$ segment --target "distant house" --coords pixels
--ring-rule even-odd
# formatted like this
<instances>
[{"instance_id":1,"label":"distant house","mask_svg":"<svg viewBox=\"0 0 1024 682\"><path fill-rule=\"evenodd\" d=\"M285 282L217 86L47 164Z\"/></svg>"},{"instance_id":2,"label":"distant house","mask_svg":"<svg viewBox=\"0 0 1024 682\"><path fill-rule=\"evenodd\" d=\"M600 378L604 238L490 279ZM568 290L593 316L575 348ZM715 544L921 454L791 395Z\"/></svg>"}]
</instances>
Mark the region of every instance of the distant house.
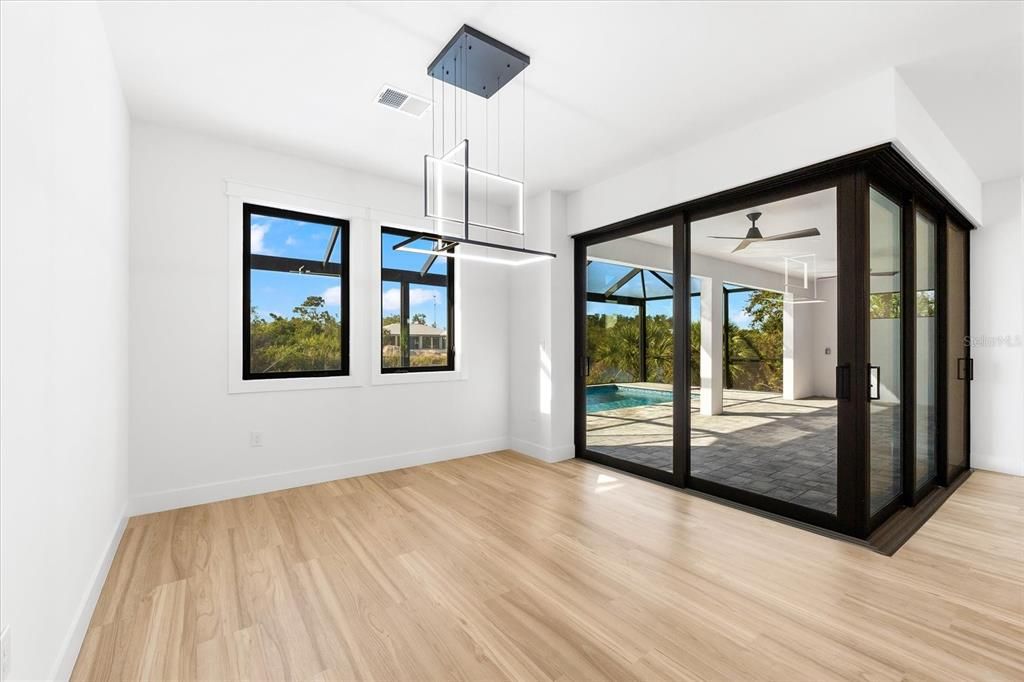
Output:
<instances>
[{"instance_id":1,"label":"distant house","mask_svg":"<svg viewBox=\"0 0 1024 682\"><path fill-rule=\"evenodd\" d=\"M447 350L447 330L418 323L410 323L409 328L410 335L409 346L409 351L426 350ZM397 322L383 326L385 345L398 345L401 325Z\"/></svg>"}]
</instances>

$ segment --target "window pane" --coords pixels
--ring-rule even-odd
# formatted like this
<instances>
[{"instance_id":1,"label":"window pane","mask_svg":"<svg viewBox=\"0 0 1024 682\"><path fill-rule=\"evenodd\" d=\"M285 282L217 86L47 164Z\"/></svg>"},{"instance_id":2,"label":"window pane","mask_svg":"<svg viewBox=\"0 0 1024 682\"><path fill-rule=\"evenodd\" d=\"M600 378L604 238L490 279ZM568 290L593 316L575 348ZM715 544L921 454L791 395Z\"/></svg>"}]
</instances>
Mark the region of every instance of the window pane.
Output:
<instances>
[{"instance_id":1,"label":"window pane","mask_svg":"<svg viewBox=\"0 0 1024 682\"><path fill-rule=\"evenodd\" d=\"M447 366L448 323L447 318L447 294L446 287L419 285L409 285L409 308L410 312L409 327L409 367Z\"/></svg>"},{"instance_id":2,"label":"window pane","mask_svg":"<svg viewBox=\"0 0 1024 682\"><path fill-rule=\"evenodd\" d=\"M402 327L400 313L400 304L401 286L399 282L382 281L382 325L381 346L382 367L387 368L401 367L403 363Z\"/></svg>"},{"instance_id":3,"label":"window pane","mask_svg":"<svg viewBox=\"0 0 1024 682\"><path fill-rule=\"evenodd\" d=\"M916 485L920 486L936 475L936 412L937 406L936 375L936 303L935 299L937 262L936 241L936 224L918 212L916 219L916 390Z\"/></svg>"},{"instance_id":4,"label":"window pane","mask_svg":"<svg viewBox=\"0 0 1024 682\"><path fill-rule=\"evenodd\" d=\"M450 259L441 256L393 250L393 246L409 239L414 233L386 229L382 231L381 244L382 285L381 294L381 370L414 371L418 369L451 368L449 311L451 299L449 284ZM437 242L430 238L423 238L411 243L416 248L433 249Z\"/></svg>"},{"instance_id":5,"label":"window pane","mask_svg":"<svg viewBox=\"0 0 1024 682\"><path fill-rule=\"evenodd\" d=\"M869 413L869 428L871 465L870 506L873 515L901 493L901 422L900 415L901 393L901 317L900 270L901 248L901 208L883 194L872 188L870 192L869 238L870 295L869 299L870 339L869 361L870 367L871 397Z\"/></svg>"},{"instance_id":6,"label":"window pane","mask_svg":"<svg viewBox=\"0 0 1024 682\"><path fill-rule=\"evenodd\" d=\"M342 329L344 283L341 277L345 239L344 230L345 222L328 218L318 221L316 216L246 204L245 209L248 219L245 227L248 246L246 279L248 286L247 336L248 350L246 378L264 378L302 373L341 373L346 367L344 355L347 330Z\"/></svg>"},{"instance_id":7,"label":"window pane","mask_svg":"<svg viewBox=\"0 0 1024 682\"><path fill-rule=\"evenodd\" d=\"M256 374L302 371L341 370L341 323L340 278L273 271L251 270L250 275L251 306L250 311L250 371Z\"/></svg>"},{"instance_id":8,"label":"window pane","mask_svg":"<svg viewBox=\"0 0 1024 682\"><path fill-rule=\"evenodd\" d=\"M253 254L310 260L322 263L329 247L335 226L330 225L262 215L254 212L251 217L250 226L250 252ZM341 263L341 243L334 243L329 262Z\"/></svg>"}]
</instances>

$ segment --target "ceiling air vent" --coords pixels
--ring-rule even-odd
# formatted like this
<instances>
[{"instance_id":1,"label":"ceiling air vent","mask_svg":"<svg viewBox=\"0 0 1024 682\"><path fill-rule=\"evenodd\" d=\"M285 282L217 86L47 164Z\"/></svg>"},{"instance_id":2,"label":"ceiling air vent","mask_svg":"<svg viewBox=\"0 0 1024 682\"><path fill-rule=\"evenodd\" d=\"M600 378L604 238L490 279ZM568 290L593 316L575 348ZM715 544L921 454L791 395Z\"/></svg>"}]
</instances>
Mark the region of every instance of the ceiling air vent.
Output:
<instances>
[{"instance_id":1,"label":"ceiling air vent","mask_svg":"<svg viewBox=\"0 0 1024 682\"><path fill-rule=\"evenodd\" d=\"M418 118L424 114L430 107L430 102L423 98L387 85L381 88L376 97L377 103L384 106Z\"/></svg>"}]
</instances>

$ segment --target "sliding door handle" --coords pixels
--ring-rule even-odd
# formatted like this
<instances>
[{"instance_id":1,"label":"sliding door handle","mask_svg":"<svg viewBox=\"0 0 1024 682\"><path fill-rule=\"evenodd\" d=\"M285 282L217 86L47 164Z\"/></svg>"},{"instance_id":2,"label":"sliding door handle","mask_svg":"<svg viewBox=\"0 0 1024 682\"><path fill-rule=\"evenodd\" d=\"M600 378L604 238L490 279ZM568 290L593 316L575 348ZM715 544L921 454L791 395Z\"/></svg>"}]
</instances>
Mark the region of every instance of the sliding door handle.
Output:
<instances>
[{"instance_id":1,"label":"sliding door handle","mask_svg":"<svg viewBox=\"0 0 1024 682\"><path fill-rule=\"evenodd\" d=\"M840 400L849 400L851 396L850 381L850 364L836 366L836 398Z\"/></svg>"},{"instance_id":2,"label":"sliding door handle","mask_svg":"<svg viewBox=\"0 0 1024 682\"><path fill-rule=\"evenodd\" d=\"M868 396L868 400L880 400L880 366L868 365L869 392Z\"/></svg>"},{"instance_id":3,"label":"sliding door handle","mask_svg":"<svg viewBox=\"0 0 1024 682\"><path fill-rule=\"evenodd\" d=\"M969 359L965 357L957 357L956 374L956 380L973 380L973 359Z\"/></svg>"},{"instance_id":4,"label":"sliding door handle","mask_svg":"<svg viewBox=\"0 0 1024 682\"><path fill-rule=\"evenodd\" d=\"M588 356L580 356L579 368L580 376L589 376L591 368L591 358Z\"/></svg>"},{"instance_id":5,"label":"sliding door handle","mask_svg":"<svg viewBox=\"0 0 1024 682\"><path fill-rule=\"evenodd\" d=\"M973 358L968 358L968 380L973 382L974 378L974 362Z\"/></svg>"}]
</instances>

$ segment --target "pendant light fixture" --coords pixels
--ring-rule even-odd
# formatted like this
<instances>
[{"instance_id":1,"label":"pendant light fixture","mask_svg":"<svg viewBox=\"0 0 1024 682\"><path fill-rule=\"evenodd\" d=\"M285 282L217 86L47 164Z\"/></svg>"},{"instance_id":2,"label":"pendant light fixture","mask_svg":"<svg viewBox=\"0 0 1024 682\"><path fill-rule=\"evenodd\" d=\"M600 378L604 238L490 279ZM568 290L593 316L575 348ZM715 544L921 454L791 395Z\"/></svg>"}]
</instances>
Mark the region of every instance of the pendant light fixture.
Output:
<instances>
[{"instance_id":1,"label":"pendant light fixture","mask_svg":"<svg viewBox=\"0 0 1024 682\"><path fill-rule=\"evenodd\" d=\"M516 266L554 258L555 254L526 248L524 219L525 197L525 68L530 64L530 57L464 24L426 69L432 80L432 150L424 158L424 215L434 220L438 231L419 233L394 245L393 250Z\"/></svg>"}]
</instances>

